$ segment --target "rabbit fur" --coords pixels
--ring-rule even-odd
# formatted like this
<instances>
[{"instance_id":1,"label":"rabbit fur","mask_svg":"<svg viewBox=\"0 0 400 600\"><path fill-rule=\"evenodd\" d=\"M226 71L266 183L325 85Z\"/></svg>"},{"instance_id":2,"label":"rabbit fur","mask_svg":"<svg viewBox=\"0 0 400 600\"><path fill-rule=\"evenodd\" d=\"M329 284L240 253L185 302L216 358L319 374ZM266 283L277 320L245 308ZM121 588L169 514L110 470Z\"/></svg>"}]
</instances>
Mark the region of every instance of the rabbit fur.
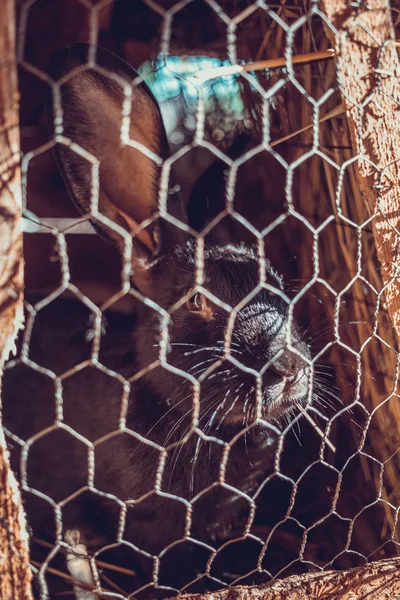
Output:
<instances>
[{"instance_id":1,"label":"rabbit fur","mask_svg":"<svg viewBox=\"0 0 400 600\"><path fill-rule=\"evenodd\" d=\"M302 332L290 315L282 279L266 259L265 264L265 285L258 287L261 271L257 252L247 245L218 243L218 239L206 235L203 256L203 281L198 285L196 266L199 257L196 237L178 224L187 224L187 214L176 190L166 198L166 210L157 213L161 166L168 157L168 146L158 106L146 86L126 63L107 51L97 50L96 69L82 69L88 58L88 46L79 43L60 52L49 69L56 80L77 69L60 87L64 129L56 147L57 160L72 198L101 235L120 247L139 303L135 315L104 314L99 355L93 353L93 321L90 308L77 301L65 299L54 301L36 313L29 351L30 365L18 360L6 371L3 390L4 424L10 432L24 441L48 428L30 447L27 459L27 485L62 505L63 529L78 528L94 549L118 542L137 553L146 582L152 579L153 562L144 553L155 557L172 544L186 548L182 559L172 561L159 575L161 583L178 589L204 570L187 550L190 540L200 540L211 550L226 539L239 514L249 515L254 505L254 495L274 468L279 419L287 411L310 398L308 362L311 356ZM55 530L52 506L44 499L27 492L25 501L34 535L54 542ZM93 186L99 164L98 206L93 201ZM130 110L122 117L123 100L131 88ZM56 412L55 392L63 399L63 416ZM134 143L121 142L121 125ZM14 464L18 470L18 443L13 443ZM75 153L67 140L74 140L83 150ZM238 307L235 320L229 320L230 308ZM224 351L229 327L231 336L228 351ZM147 227L140 229L138 225L147 219ZM50 124L55 120L50 109Z\"/></svg>"}]
</instances>

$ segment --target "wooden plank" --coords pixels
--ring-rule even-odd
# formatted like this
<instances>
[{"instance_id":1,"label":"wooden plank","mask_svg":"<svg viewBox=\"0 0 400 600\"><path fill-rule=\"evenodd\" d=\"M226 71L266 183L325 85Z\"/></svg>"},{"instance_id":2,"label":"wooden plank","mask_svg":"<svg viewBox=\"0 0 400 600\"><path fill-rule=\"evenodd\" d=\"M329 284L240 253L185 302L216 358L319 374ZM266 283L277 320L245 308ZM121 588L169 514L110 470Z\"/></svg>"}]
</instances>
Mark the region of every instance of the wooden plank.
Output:
<instances>
[{"instance_id":1,"label":"wooden plank","mask_svg":"<svg viewBox=\"0 0 400 600\"><path fill-rule=\"evenodd\" d=\"M14 0L3 0L0 16L0 219L0 371L15 342L16 334L22 323L23 277L21 217L21 200L19 166L19 141L18 118L19 99L17 81L15 51L15 11ZM31 574L28 555L28 539L18 486L9 466L9 459L3 432L0 426L0 599L5 600L29 600L31 596Z\"/></svg>"}]
</instances>

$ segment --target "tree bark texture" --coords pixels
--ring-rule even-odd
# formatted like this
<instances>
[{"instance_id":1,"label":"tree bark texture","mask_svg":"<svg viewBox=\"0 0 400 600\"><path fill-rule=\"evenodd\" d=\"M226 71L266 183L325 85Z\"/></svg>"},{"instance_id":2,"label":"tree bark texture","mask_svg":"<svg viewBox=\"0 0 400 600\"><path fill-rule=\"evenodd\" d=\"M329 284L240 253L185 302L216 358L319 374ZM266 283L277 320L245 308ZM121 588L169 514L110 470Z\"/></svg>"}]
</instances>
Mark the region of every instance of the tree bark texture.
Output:
<instances>
[{"instance_id":1,"label":"tree bark texture","mask_svg":"<svg viewBox=\"0 0 400 600\"><path fill-rule=\"evenodd\" d=\"M381 264L386 300L389 312L398 337L400 333L400 258L399 254L400 210L400 113L399 109L400 95L400 68L398 52L394 40L394 29L388 0L371 0L351 3L346 0L321 0L321 7L333 27L326 25L326 32L335 45L338 80L355 150L358 156L357 167L360 187L369 212L373 216L372 225L379 259Z\"/></svg>"},{"instance_id":2,"label":"tree bark texture","mask_svg":"<svg viewBox=\"0 0 400 600\"><path fill-rule=\"evenodd\" d=\"M194 594L181 596L180 600L318 600L400 600L400 558L395 558L376 562L346 571L326 571L322 573L311 573L293 576L264 585L250 587L240 586L226 589L203 595Z\"/></svg>"},{"instance_id":3,"label":"tree bark texture","mask_svg":"<svg viewBox=\"0 0 400 600\"><path fill-rule=\"evenodd\" d=\"M19 162L18 94L15 49L15 11L14 0L3 0L0 13L0 375L6 359L14 345L16 334L22 323L22 297L23 274L21 218L21 202ZM31 576L28 553L28 539L18 486L9 465L9 459L3 432L0 426L0 599L5 600L29 600L31 596Z\"/></svg>"}]
</instances>

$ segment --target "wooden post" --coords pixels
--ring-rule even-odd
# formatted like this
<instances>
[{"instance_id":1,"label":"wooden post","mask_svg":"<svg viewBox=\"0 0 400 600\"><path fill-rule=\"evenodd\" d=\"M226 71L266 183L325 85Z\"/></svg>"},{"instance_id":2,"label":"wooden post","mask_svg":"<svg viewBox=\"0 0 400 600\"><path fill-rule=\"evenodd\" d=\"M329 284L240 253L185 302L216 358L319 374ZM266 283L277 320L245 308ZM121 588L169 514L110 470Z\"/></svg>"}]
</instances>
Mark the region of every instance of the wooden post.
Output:
<instances>
[{"instance_id":1,"label":"wooden post","mask_svg":"<svg viewBox=\"0 0 400 600\"><path fill-rule=\"evenodd\" d=\"M5 361L14 345L16 334L22 323L22 291L23 279L20 178L19 167L19 138L18 117L19 99L17 83L15 48L15 11L14 0L3 0L0 15L0 376ZM9 466L9 459L4 436L0 422L0 599L5 600L29 600L31 596L31 574L28 555L28 539L18 486Z\"/></svg>"},{"instance_id":2,"label":"wooden post","mask_svg":"<svg viewBox=\"0 0 400 600\"><path fill-rule=\"evenodd\" d=\"M372 224L378 255L381 265L387 305L396 333L400 337L400 245L399 241L400 219L400 69L398 53L394 41L394 30L388 0L368 0L368 2L350 3L346 0L321 0L321 6L336 32L327 26L325 31L335 46L339 84L355 151L359 155L358 168L359 185L370 215L375 215Z\"/></svg>"}]
</instances>

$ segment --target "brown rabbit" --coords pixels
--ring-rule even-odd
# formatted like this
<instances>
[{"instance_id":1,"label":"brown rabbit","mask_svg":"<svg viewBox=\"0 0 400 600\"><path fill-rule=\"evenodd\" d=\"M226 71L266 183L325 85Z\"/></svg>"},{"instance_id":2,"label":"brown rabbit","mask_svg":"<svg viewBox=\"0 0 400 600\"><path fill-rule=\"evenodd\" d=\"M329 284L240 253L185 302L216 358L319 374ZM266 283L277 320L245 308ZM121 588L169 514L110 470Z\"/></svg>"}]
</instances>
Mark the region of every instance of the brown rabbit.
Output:
<instances>
[{"instance_id":1,"label":"brown rabbit","mask_svg":"<svg viewBox=\"0 0 400 600\"><path fill-rule=\"evenodd\" d=\"M142 569L142 580L154 583L165 597L195 579L214 586L222 584L210 561L208 576L200 577L240 512L252 517L257 491L274 468L279 416L311 398L309 379L310 352L298 327L290 315L282 280L266 260L265 283L260 284L260 261L254 249L243 245L207 243L201 253L177 193L168 195L168 147L159 109L148 89L128 65L109 52L97 50L94 67L87 68L89 47L80 43L60 52L52 64L51 75L61 81L61 111L50 115L55 128L58 162L74 201L101 234L119 246L124 259L121 289L139 298L136 315L103 314L93 303L59 299L31 312L35 316L28 355L22 354L7 367L3 390L4 424L11 434L15 458L21 446L21 475L31 527L36 537L63 545L64 530L78 527L92 551L127 551L126 565L136 555L135 569ZM52 579L42 574L39 579L41 598L52 592ZM196 266L201 255L203 260L203 280ZM236 307L233 321L229 312Z\"/></svg>"}]
</instances>

